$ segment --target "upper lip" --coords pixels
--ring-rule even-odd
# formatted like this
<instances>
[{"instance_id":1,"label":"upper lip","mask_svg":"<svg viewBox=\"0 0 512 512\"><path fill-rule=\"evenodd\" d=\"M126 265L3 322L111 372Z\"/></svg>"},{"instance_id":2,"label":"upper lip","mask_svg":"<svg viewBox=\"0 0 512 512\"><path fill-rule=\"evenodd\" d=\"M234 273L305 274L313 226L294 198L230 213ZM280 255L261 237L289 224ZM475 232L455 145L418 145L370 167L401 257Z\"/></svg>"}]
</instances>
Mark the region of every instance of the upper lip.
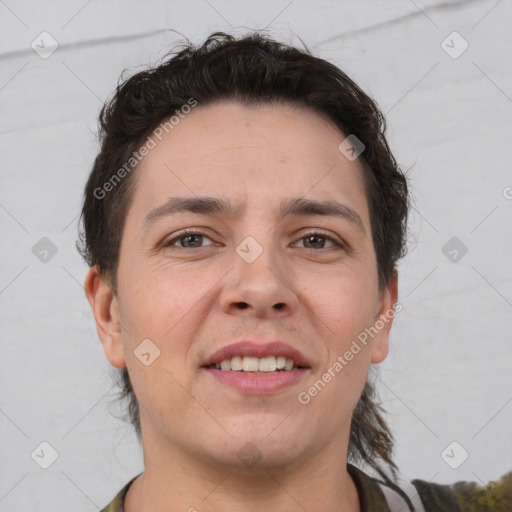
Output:
<instances>
[{"instance_id":1,"label":"upper lip","mask_svg":"<svg viewBox=\"0 0 512 512\"><path fill-rule=\"evenodd\" d=\"M311 367L306 357L300 352L284 342L278 341L263 342L259 343L247 340L243 340L226 346L218 350L207 358L202 365L206 367L219 363L224 360L230 359L235 356L245 356L261 358L271 356L281 356L294 361L295 365L302 367Z\"/></svg>"}]
</instances>

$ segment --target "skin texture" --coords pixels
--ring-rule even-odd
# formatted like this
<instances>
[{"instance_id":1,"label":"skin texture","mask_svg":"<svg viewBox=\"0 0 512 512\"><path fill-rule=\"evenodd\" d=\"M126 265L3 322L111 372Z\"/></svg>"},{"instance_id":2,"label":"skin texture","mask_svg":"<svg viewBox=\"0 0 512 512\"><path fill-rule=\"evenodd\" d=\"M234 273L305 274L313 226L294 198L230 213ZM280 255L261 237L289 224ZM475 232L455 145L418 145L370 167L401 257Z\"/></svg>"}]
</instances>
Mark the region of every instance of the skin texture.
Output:
<instances>
[{"instance_id":1,"label":"skin texture","mask_svg":"<svg viewBox=\"0 0 512 512\"><path fill-rule=\"evenodd\" d=\"M337 148L346 136L329 120L309 110L285 105L244 106L231 102L195 108L154 148L137 169L135 193L127 215L120 253L117 297L95 268L91 268L84 283L107 359L116 368L128 368L140 405L145 471L129 489L125 505L127 512L153 510L249 511L336 510L359 511L356 488L346 470L351 415L364 386L371 363L379 363L387 356L390 322L305 406L296 396L313 385L347 350L358 335L391 309L397 298L396 278L384 290L379 289L369 214L360 161L349 161ZM200 366L215 350L242 339L261 341L280 340L304 353L311 367L299 383L271 395L247 395L218 382ZM143 229L144 217L172 197L216 196L246 207L236 216L184 213L159 218ZM274 214L281 201L297 198L338 201L358 214L365 230L346 218L319 216L289 216L278 222ZM246 263L235 250L248 235L254 238L264 251L253 263ZM160 349L160 356L146 367L135 357L134 350L147 337ZM257 448L262 460L248 468L236 454L250 441ZM200 231L205 236L178 238L184 228ZM342 248L325 238L310 239L311 234L331 236Z\"/></svg>"}]
</instances>

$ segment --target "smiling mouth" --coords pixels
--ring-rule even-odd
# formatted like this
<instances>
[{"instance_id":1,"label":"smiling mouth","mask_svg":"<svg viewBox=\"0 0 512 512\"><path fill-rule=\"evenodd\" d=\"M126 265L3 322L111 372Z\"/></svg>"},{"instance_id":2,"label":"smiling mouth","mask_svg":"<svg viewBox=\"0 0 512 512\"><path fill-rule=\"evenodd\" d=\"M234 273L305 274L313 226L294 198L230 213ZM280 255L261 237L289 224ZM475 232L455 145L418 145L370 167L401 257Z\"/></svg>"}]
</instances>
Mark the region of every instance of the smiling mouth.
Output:
<instances>
[{"instance_id":1,"label":"smiling mouth","mask_svg":"<svg viewBox=\"0 0 512 512\"><path fill-rule=\"evenodd\" d=\"M307 375L310 368L297 365L294 360L281 356L268 356L260 358L253 356L236 355L228 359L224 359L202 367L216 381L235 389L244 395L274 395L283 391L287 388L296 385Z\"/></svg>"},{"instance_id":2,"label":"smiling mouth","mask_svg":"<svg viewBox=\"0 0 512 512\"><path fill-rule=\"evenodd\" d=\"M270 356L261 358L250 356L235 356L231 358L223 360L219 363L212 364L203 368L231 372L235 372L258 375L265 374L269 374L288 371L306 369L306 367L302 367L295 364L294 360L279 356Z\"/></svg>"}]
</instances>

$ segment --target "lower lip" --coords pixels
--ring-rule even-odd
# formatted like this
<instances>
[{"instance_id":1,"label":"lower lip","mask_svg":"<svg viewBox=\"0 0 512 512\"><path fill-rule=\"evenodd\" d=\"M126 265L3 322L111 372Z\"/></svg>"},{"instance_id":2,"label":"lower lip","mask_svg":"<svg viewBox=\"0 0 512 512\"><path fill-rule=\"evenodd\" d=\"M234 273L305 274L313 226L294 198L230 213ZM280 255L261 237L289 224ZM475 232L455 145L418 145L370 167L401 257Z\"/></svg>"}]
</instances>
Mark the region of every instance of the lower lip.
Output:
<instances>
[{"instance_id":1,"label":"lower lip","mask_svg":"<svg viewBox=\"0 0 512 512\"><path fill-rule=\"evenodd\" d=\"M252 374L248 372L226 371L215 369L204 369L211 375L220 382L240 391L244 393L262 395L278 392L299 382L307 373L308 369L301 369L285 371L281 371L276 373L262 374Z\"/></svg>"}]
</instances>

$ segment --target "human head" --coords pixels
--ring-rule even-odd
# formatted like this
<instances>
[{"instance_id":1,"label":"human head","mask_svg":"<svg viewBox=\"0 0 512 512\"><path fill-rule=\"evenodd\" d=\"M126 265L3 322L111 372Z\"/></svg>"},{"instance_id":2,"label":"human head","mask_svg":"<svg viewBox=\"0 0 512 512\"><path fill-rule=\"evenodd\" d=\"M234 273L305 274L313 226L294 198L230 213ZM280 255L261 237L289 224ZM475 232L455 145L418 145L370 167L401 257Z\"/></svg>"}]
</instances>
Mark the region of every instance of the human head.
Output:
<instances>
[{"instance_id":1,"label":"human head","mask_svg":"<svg viewBox=\"0 0 512 512\"><path fill-rule=\"evenodd\" d=\"M379 288L384 289L396 275L396 262L404 253L407 210L407 184L385 140L385 121L375 102L337 67L309 53L255 34L239 38L216 32L200 48L189 45L153 69L138 73L119 85L113 98L104 107L100 116L101 129L100 133L101 147L86 186L82 216L84 230L80 250L89 266L98 268L99 273L109 282L114 294L118 291L117 272L126 217L139 179L138 171L140 166L134 154L141 156L140 150L163 122L183 113L185 105L205 107L234 101L247 107L270 105L286 105L312 111L327 119L345 135L353 135L365 145L359 158L368 206ZM381 473L380 458L392 468L391 454L392 438L372 398L372 388L368 383L355 410L352 424L350 454L355 459L361 458ZM130 417L140 439L139 406L126 368L122 370L123 394L129 398Z\"/></svg>"}]
</instances>

